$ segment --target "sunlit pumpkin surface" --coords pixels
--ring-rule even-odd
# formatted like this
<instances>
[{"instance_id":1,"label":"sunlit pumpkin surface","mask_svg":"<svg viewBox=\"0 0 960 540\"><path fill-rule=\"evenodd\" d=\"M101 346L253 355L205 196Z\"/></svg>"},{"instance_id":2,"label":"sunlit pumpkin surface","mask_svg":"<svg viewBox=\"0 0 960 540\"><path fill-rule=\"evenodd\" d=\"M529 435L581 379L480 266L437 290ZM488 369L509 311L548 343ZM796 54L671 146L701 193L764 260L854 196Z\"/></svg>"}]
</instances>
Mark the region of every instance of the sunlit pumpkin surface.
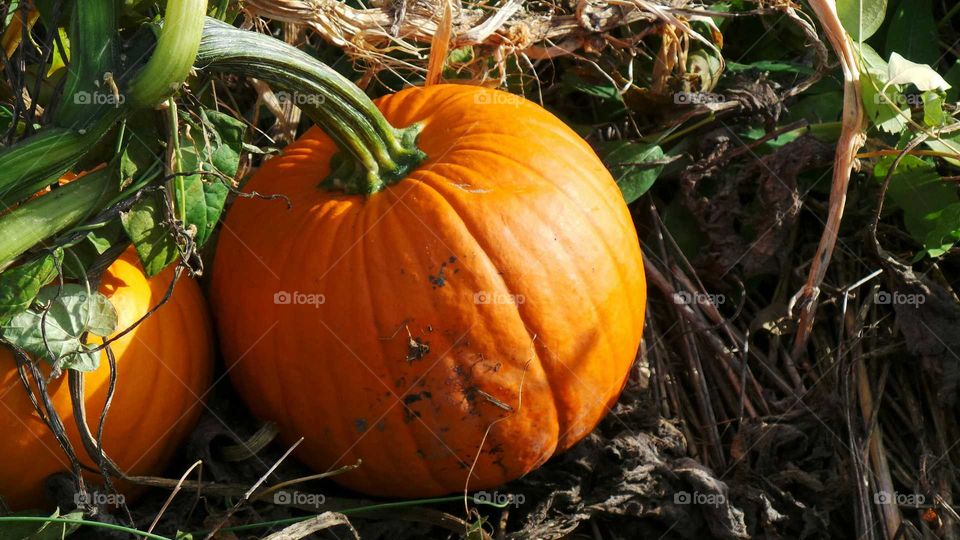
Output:
<instances>
[{"instance_id":1,"label":"sunlit pumpkin surface","mask_svg":"<svg viewBox=\"0 0 960 540\"><path fill-rule=\"evenodd\" d=\"M210 383L213 363L212 332L205 303L197 284L189 278L181 278L169 301L138 327L112 344L117 364L117 385L103 432L103 445L107 454L130 475L159 474L202 412L200 400ZM4 347L0 352L0 481L0 497L14 509L49 507L42 494L43 480L53 473L70 470L69 460L46 425L37 414L20 381L12 352ZM143 316L165 296L172 277L172 268L148 280L140 268L135 252L129 249L102 277L100 292L110 298L118 313L118 330L123 330ZM99 369L85 375L86 411L91 432L96 434L109 383L109 364L102 354ZM85 452L75 424L67 379L66 375L50 382L48 390L54 405L66 426L72 446L87 466L94 466ZM98 481L97 475L89 475L89 480Z\"/></svg>"},{"instance_id":2,"label":"sunlit pumpkin surface","mask_svg":"<svg viewBox=\"0 0 960 540\"><path fill-rule=\"evenodd\" d=\"M527 473L588 434L618 398L640 344L645 302L643 270L636 230L616 184L587 143L550 113L513 95L475 87L444 85L404 90L377 102L390 122L399 127L423 123L419 144L430 158L406 178L371 197L348 196L319 189L335 147L316 127L263 167L244 189L288 195L292 209L279 200L239 199L230 211L216 253L211 293L229 374L255 414L278 423L287 444L305 436L297 455L319 471L363 461L358 469L334 478L346 486L374 495L416 497L496 486Z\"/></svg>"}]
</instances>

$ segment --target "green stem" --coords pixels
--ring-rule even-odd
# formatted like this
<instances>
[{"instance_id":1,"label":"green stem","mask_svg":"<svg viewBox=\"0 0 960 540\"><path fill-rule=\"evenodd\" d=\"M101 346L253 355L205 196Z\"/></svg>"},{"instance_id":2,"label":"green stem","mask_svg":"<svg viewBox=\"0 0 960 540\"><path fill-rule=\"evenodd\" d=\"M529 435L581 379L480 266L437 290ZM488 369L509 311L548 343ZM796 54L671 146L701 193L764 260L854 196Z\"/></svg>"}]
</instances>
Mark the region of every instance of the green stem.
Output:
<instances>
[{"instance_id":1,"label":"green stem","mask_svg":"<svg viewBox=\"0 0 960 540\"><path fill-rule=\"evenodd\" d=\"M0 201L0 212L56 181L80 160L89 149L99 141L120 116L122 111L112 108L101 111L103 115L93 124L86 129L49 128L0 152Z\"/></svg>"},{"instance_id":2,"label":"green stem","mask_svg":"<svg viewBox=\"0 0 960 540\"><path fill-rule=\"evenodd\" d=\"M112 79L105 79L106 73L113 73L115 68L117 25L115 0L85 0L73 3L73 13L69 27L69 37L71 49L70 67L56 118L56 125L64 127L73 127L86 124L102 105L111 105L115 108L121 105L122 100L116 87L109 84Z\"/></svg>"},{"instance_id":3,"label":"green stem","mask_svg":"<svg viewBox=\"0 0 960 540\"><path fill-rule=\"evenodd\" d=\"M247 75L266 81L278 89L288 92L296 104L333 139L341 151L331 161L331 174L324 182L325 187L352 193L372 194L401 179L427 157L416 147L415 140L420 128L416 125L399 129L390 125L366 94L334 70L289 44L262 34L237 29L220 21L208 17L197 57L196 67Z\"/></svg>"},{"instance_id":4,"label":"green stem","mask_svg":"<svg viewBox=\"0 0 960 540\"><path fill-rule=\"evenodd\" d=\"M127 97L133 107L153 107L174 94L189 74L195 59L203 31L207 4L207 0L168 0L163 25L155 48L147 64L135 77L128 88Z\"/></svg>"},{"instance_id":5,"label":"green stem","mask_svg":"<svg viewBox=\"0 0 960 540\"><path fill-rule=\"evenodd\" d=\"M0 523L55 523L75 525L83 525L123 532L153 540L172 540L167 537L145 532L140 530L115 524L84 520L83 519L52 517L30 516L9 516L7 517L0 517Z\"/></svg>"},{"instance_id":6,"label":"green stem","mask_svg":"<svg viewBox=\"0 0 960 540\"><path fill-rule=\"evenodd\" d=\"M186 223L186 205L185 180L183 176L177 173L182 172L182 159L179 135L179 127L178 108L174 99L168 99L168 114L170 125L170 132L173 156L171 173L175 175L171 181L169 186L176 197L176 209L180 223Z\"/></svg>"},{"instance_id":7,"label":"green stem","mask_svg":"<svg viewBox=\"0 0 960 540\"><path fill-rule=\"evenodd\" d=\"M4 270L21 255L36 245L79 222L104 205L112 194L111 187L114 183L114 169L107 167L86 175L57 189L26 202L0 218L0 231L4 231L0 238L0 271Z\"/></svg>"}]
</instances>

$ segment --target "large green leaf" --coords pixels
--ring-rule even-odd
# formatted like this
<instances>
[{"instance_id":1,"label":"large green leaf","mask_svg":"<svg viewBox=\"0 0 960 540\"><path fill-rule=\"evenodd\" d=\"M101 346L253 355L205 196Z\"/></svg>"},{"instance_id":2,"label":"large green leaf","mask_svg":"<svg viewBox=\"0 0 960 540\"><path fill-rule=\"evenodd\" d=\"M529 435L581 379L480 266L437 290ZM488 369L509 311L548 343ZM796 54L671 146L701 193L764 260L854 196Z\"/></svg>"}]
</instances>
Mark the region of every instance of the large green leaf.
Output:
<instances>
[{"instance_id":1,"label":"large green leaf","mask_svg":"<svg viewBox=\"0 0 960 540\"><path fill-rule=\"evenodd\" d=\"M903 212L906 229L916 241L922 245L926 254L936 258L946 252L960 237L960 197L958 197L956 187L941 180L933 163L914 156L906 155L892 174L887 195ZM888 173L893 162L894 157L885 157L878 162L874 169L874 177L881 182Z\"/></svg>"},{"instance_id":2,"label":"large green leaf","mask_svg":"<svg viewBox=\"0 0 960 540\"><path fill-rule=\"evenodd\" d=\"M95 370L99 364L100 352L91 350L96 346L85 344L86 333L106 337L116 329L118 320L116 311L108 298L97 292L89 292L84 286L77 284L66 284L61 288L51 286L39 291L35 307L16 315L2 327L2 338L39 358L43 358L51 362L56 368L89 371Z\"/></svg>"},{"instance_id":3,"label":"large green leaf","mask_svg":"<svg viewBox=\"0 0 960 540\"><path fill-rule=\"evenodd\" d=\"M166 217L163 197L158 191L148 195L133 205L130 210L121 214L121 221L126 232L135 247L145 272L149 276L156 275L179 257L179 250L170 229L165 225Z\"/></svg>"},{"instance_id":4,"label":"large green leaf","mask_svg":"<svg viewBox=\"0 0 960 540\"><path fill-rule=\"evenodd\" d=\"M936 38L938 33L936 20L934 18L932 0L901 0L891 18L886 37L886 51L888 55L895 52L917 63L935 65L940 57L940 53Z\"/></svg>"},{"instance_id":5,"label":"large green leaf","mask_svg":"<svg viewBox=\"0 0 960 540\"><path fill-rule=\"evenodd\" d=\"M184 191L176 198L186 202L184 211L187 227L196 227L195 240L198 246L203 246L212 234L222 212L229 190L223 179L231 181L237 173L243 148L243 138L246 125L226 114L211 110L201 110L201 124L185 122L186 130L181 147L181 171L206 171L224 176L198 174L185 177L176 185Z\"/></svg>"},{"instance_id":6,"label":"large green leaf","mask_svg":"<svg viewBox=\"0 0 960 540\"><path fill-rule=\"evenodd\" d=\"M866 115L870 123L884 131L894 134L900 133L907 127L905 115L909 113L902 108L905 100L897 85L889 85L890 67L888 63L867 44L861 44L858 49L861 66L861 96Z\"/></svg>"},{"instance_id":7,"label":"large green leaf","mask_svg":"<svg viewBox=\"0 0 960 540\"><path fill-rule=\"evenodd\" d=\"M864 41L874 34L880 27L884 19L887 7L887 0L838 0L836 4L839 17L845 29L855 41L860 42Z\"/></svg>"}]
</instances>

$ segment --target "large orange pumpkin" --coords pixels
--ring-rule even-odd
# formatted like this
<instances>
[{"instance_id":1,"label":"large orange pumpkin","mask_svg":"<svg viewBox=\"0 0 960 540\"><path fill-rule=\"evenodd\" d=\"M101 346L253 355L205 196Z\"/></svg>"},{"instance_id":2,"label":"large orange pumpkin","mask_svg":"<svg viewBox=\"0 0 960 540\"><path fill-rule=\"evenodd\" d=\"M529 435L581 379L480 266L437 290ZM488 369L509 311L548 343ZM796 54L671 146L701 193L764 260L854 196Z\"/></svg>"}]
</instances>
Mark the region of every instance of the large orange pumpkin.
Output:
<instances>
[{"instance_id":1,"label":"large orange pumpkin","mask_svg":"<svg viewBox=\"0 0 960 540\"><path fill-rule=\"evenodd\" d=\"M288 443L304 437L298 456L321 471L362 461L360 468L334 478L348 487L374 495L413 497L492 487L522 476L588 434L616 401L640 345L645 305L645 284L637 235L618 187L591 148L560 120L538 106L508 93L468 86L442 85L408 89L379 100L377 105L392 126L422 125L418 145L429 158L402 180L366 197L321 190L337 147L316 127L259 170L244 189L288 195L293 208L277 201L239 199L229 211L213 265L212 303L229 374L255 414L278 423Z\"/></svg>"},{"instance_id":2,"label":"large orange pumpkin","mask_svg":"<svg viewBox=\"0 0 960 540\"><path fill-rule=\"evenodd\" d=\"M122 470L131 475L158 474L195 423L202 409L201 398L209 386L213 362L212 332L204 299L196 282L185 277L179 280L171 298L138 327L112 344L117 366L117 384L103 432L103 448ZM69 460L43 421L39 418L20 381L12 351L0 347L0 497L13 509L46 507L42 492L43 480L51 474L70 470ZM100 292L110 299L118 314L118 330L123 330L143 316L164 297L172 277L172 268L148 280L141 269L135 252L131 248L108 268L101 281ZM85 401L90 430L96 434L109 383L109 365L104 356L98 369L85 374ZM50 382L48 389L54 405L66 427L73 447L87 466L94 466L84 450L76 427L67 380L65 375Z\"/></svg>"}]
</instances>

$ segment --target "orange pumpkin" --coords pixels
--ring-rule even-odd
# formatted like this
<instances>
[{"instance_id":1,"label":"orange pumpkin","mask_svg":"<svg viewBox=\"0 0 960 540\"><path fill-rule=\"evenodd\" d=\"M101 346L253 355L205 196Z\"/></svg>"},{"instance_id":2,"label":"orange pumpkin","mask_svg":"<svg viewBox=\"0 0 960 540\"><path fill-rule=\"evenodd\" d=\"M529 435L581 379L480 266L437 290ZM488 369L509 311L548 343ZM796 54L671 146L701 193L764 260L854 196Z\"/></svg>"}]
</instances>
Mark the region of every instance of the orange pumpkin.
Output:
<instances>
[{"instance_id":1,"label":"orange pumpkin","mask_svg":"<svg viewBox=\"0 0 960 540\"><path fill-rule=\"evenodd\" d=\"M212 303L229 374L255 414L278 423L287 442L304 437L298 456L319 471L363 461L357 469L334 479L365 494L414 497L493 487L523 475L587 435L616 401L640 345L645 305L645 284L638 238L620 191L594 152L576 133L539 106L507 93L470 86L442 85L407 89L379 100L376 105L393 126L422 125L418 145L429 158L403 179L367 197L320 190L337 147L316 127L255 173L245 190L288 195L293 208L276 201L239 199L230 210L217 249L212 278Z\"/></svg>"},{"instance_id":2,"label":"orange pumpkin","mask_svg":"<svg viewBox=\"0 0 960 540\"><path fill-rule=\"evenodd\" d=\"M103 448L122 470L131 475L158 474L198 419L202 409L201 398L210 384L213 360L212 332L204 299L196 282L185 277L179 281L170 300L127 335L112 343L117 365L117 384L103 432ZM47 507L42 495L42 485L45 478L54 473L70 470L69 460L44 422L39 418L19 379L14 356L9 349L0 348L0 465L0 497L13 509ZM131 248L112 264L102 278L100 292L110 299L118 314L118 330L123 330L143 316L164 297L172 277L172 268L148 280L142 271L135 251ZM99 369L85 374L85 401L90 430L96 434L109 383L109 364L103 356ZM73 447L86 465L94 467L83 448L75 423L67 379L63 376L50 382L48 389L53 403L66 427Z\"/></svg>"}]
</instances>

